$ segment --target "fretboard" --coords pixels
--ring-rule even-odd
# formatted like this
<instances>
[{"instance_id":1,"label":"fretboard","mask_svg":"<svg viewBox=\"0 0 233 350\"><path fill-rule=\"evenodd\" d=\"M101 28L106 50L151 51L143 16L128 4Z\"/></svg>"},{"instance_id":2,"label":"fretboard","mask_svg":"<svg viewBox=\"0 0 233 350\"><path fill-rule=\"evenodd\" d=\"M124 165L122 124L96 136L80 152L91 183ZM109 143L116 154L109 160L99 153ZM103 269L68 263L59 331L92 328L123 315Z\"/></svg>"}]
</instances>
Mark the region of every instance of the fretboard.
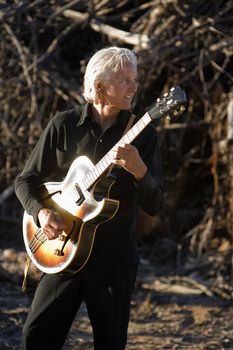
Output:
<instances>
[{"instance_id":1,"label":"fretboard","mask_svg":"<svg viewBox=\"0 0 233 350\"><path fill-rule=\"evenodd\" d=\"M83 180L83 184L86 190L90 189L100 177L104 174L111 164L113 159L111 153L113 148L123 143L128 144L130 144L152 120L149 114L145 113L135 125L126 133L124 135L112 148L93 168L93 169L88 172Z\"/></svg>"}]
</instances>

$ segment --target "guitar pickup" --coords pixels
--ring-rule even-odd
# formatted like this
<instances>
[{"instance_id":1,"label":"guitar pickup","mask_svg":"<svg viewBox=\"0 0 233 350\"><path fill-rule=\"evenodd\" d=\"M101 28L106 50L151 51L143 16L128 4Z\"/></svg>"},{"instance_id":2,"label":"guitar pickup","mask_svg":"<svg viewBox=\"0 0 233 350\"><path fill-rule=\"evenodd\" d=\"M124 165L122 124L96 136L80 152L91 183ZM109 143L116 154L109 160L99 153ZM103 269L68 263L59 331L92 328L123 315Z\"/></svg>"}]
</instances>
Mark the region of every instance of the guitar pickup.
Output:
<instances>
[{"instance_id":1,"label":"guitar pickup","mask_svg":"<svg viewBox=\"0 0 233 350\"><path fill-rule=\"evenodd\" d=\"M78 198L75 202L78 206L83 203L83 202L85 199L85 198L81 189L78 184L75 184L75 190L78 197Z\"/></svg>"}]
</instances>

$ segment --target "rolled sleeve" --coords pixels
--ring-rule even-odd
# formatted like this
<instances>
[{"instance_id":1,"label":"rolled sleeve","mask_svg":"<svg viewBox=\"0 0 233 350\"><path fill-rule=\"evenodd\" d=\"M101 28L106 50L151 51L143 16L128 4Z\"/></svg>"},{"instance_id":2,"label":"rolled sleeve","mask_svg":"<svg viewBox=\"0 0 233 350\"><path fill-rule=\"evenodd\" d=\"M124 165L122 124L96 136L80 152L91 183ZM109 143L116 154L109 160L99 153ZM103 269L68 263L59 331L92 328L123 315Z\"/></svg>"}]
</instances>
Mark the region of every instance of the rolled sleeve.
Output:
<instances>
[{"instance_id":1,"label":"rolled sleeve","mask_svg":"<svg viewBox=\"0 0 233 350\"><path fill-rule=\"evenodd\" d=\"M153 126L149 125L143 133L139 139L137 147L138 147L141 156L147 167L147 173L141 181L135 181L134 183L137 189L138 197L138 203L146 213L153 216L157 214L161 207L163 202L163 197L164 189L163 191L162 172L162 166L160 150L159 141L157 133Z\"/></svg>"}]
</instances>

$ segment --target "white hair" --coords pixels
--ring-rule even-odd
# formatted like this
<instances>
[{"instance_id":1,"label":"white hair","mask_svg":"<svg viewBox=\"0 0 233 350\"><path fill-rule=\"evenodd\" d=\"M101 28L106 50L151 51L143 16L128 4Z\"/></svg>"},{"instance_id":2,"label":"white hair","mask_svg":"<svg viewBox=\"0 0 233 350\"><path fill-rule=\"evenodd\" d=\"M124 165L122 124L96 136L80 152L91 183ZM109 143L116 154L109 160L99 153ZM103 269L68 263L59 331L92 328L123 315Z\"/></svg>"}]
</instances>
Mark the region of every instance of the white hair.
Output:
<instances>
[{"instance_id":1,"label":"white hair","mask_svg":"<svg viewBox=\"0 0 233 350\"><path fill-rule=\"evenodd\" d=\"M126 60L131 63L137 67L137 60L136 56L134 52L126 48L112 47L108 47L98 51L92 56L87 65L84 77L84 91L83 95L86 101L92 103L96 101L98 95L96 91L95 85L95 81L105 81L111 79L112 75L121 67Z\"/></svg>"}]
</instances>

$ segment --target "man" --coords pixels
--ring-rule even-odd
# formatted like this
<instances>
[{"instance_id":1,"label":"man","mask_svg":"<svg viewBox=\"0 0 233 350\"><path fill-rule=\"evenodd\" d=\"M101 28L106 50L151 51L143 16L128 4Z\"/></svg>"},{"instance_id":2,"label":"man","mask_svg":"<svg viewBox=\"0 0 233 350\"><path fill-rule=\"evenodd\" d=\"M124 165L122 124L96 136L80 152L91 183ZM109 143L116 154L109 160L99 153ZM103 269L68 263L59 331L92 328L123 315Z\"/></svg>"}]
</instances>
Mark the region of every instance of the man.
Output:
<instances>
[{"instance_id":1,"label":"man","mask_svg":"<svg viewBox=\"0 0 233 350\"><path fill-rule=\"evenodd\" d=\"M112 148L111 154L113 167L111 173L115 179L115 183L110 189L109 197L119 201L119 209L113 218L98 226L89 260L79 272L71 275L67 273L44 274L37 288L23 332L23 350L47 349L57 350L62 348L73 320L81 303L85 301L93 332L95 350L125 350L127 338L127 331L130 313L130 302L136 275L138 260L135 232L136 215L138 204L150 215L155 215L161 206L163 197L161 173L161 164L158 140L155 129L149 124L131 144L122 143L119 147L112 147L120 140L131 116L130 108L137 89L137 59L132 51L124 48L110 47L94 53L87 66L84 81L84 96L87 101L86 105L58 114L49 122L30 157L22 173L16 180L16 193L26 211L33 216L35 223L40 227L49 240L55 239L66 229L58 211L47 207L40 197L38 189L44 183L50 181L62 181L74 159L82 155L86 156L95 164Z\"/></svg>"}]
</instances>

